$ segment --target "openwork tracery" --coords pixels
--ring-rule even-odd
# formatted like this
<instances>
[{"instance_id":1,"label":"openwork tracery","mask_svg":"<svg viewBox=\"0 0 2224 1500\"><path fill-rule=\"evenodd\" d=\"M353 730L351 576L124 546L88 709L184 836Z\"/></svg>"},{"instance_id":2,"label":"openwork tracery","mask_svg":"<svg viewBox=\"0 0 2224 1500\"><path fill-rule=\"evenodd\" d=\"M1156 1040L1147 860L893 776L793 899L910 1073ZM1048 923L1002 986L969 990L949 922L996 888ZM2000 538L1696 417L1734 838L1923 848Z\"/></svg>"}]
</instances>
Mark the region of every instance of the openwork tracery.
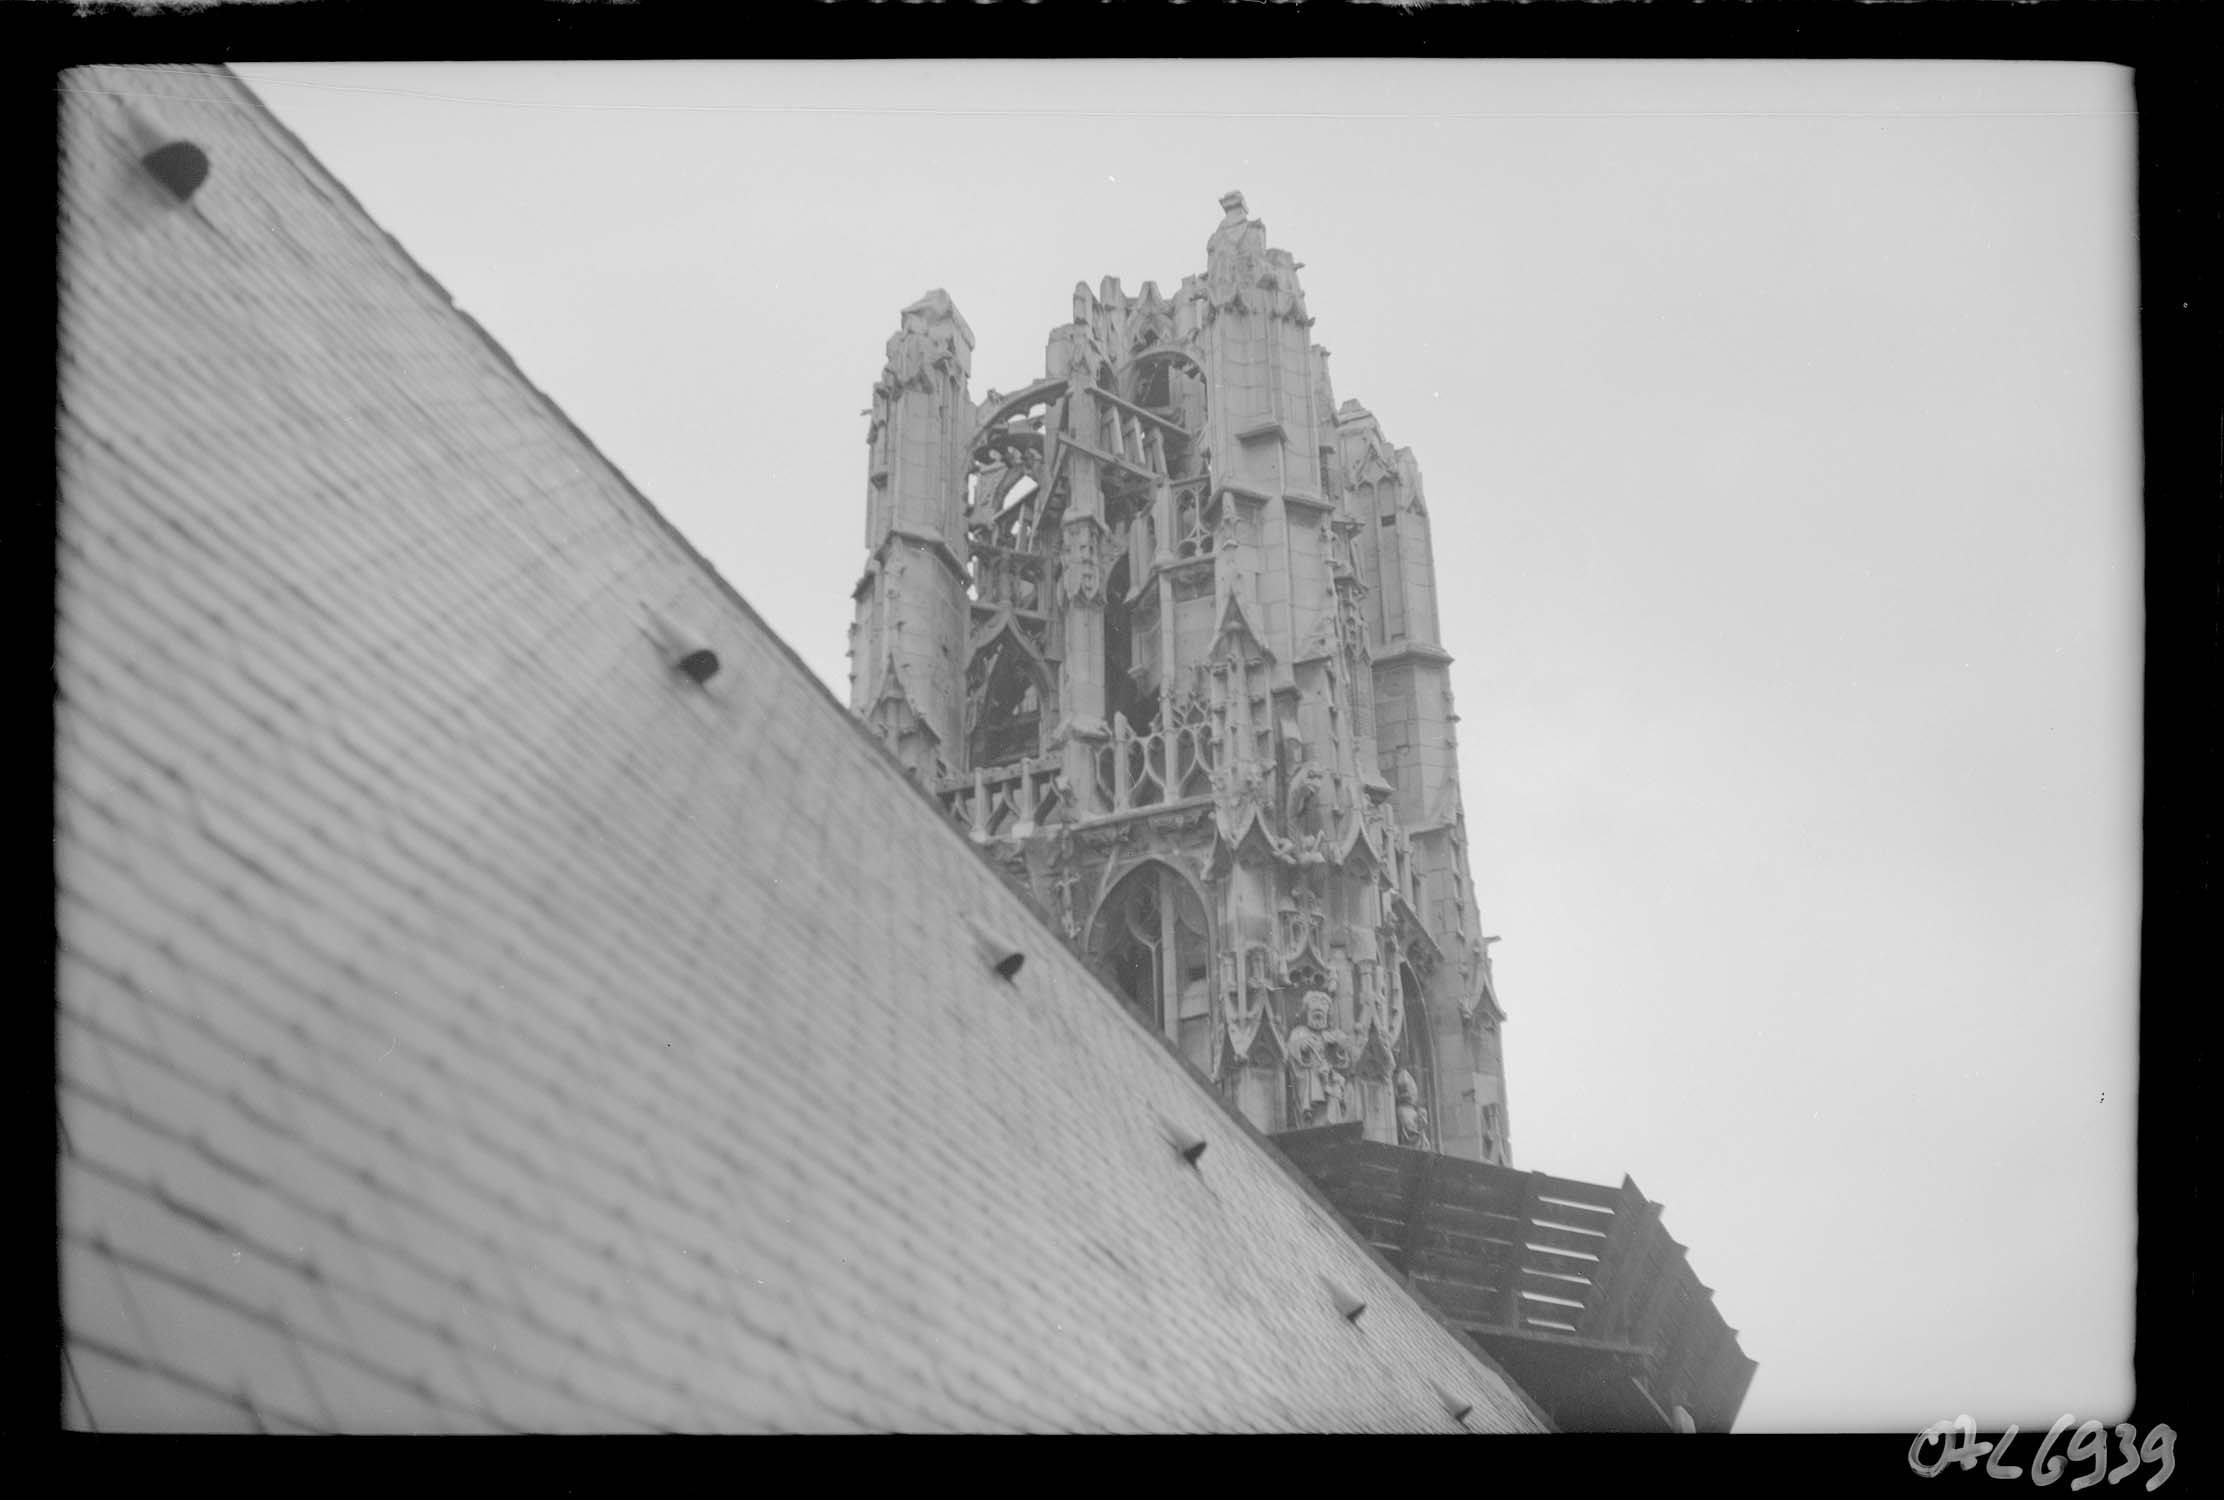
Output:
<instances>
[{"instance_id":1,"label":"openwork tracery","mask_svg":"<svg viewBox=\"0 0 2224 1500\"><path fill-rule=\"evenodd\" d=\"M1124 876L1100 905L1091 927L1091 948L1101 970L1132 1010L1171 1039L1203 1070L1210 1070L1212 927L1201 894L1182 874L1163 864L1149 861Z\"/></svg>"}]
</instances>

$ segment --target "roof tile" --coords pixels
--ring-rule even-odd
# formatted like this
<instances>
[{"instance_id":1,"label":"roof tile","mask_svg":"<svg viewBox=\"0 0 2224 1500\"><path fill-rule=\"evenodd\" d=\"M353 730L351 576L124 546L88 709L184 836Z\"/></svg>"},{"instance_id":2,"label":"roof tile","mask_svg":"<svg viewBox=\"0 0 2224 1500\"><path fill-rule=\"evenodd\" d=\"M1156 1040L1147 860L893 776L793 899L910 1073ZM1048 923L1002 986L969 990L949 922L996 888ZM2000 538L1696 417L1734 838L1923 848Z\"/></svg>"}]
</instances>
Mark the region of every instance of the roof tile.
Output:
<instances>
[{"instance_id":1,"label":"roof tile","mask_svg":"<svg viewBox=\"0 0 2224 1500\"><path fill-rule=\"evenodd\" d=\"M259 106L221 70L106 72L214 149L219 168L187 214L139 198L101 95L69 96L57 794L65 1224L81 1269L109 1255L156 1310L135 1326L123 1299L72 1321L84 1421L416 1430L645 1425L730 1430L1443 1426L1428 1373L1495 1390L1499 1383L1245 1134L1215 1135L1211 1192L1168 1168L1154 1115L1220 1107L1099 989L760 622ZM641 603L706 629L727 667L708 692L682 684L642 632ZM1022 935L1032 959L1017 988L984 977L961 930L974 916ZM1373 1306L1364 1340L1302 1291L1328 1272ZM1505 1393L1477 1404L1509 1428L1533 1426Z\"/></svg>"}]
</instances>

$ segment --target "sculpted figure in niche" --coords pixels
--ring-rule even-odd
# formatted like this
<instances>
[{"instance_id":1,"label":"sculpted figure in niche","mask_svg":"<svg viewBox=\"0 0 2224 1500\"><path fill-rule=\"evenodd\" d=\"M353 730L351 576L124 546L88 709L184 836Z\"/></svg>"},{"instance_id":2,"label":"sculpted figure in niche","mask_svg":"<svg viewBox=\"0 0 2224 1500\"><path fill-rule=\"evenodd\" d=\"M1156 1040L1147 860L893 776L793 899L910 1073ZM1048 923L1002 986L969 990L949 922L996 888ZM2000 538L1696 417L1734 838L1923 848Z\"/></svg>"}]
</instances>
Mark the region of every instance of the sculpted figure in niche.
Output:
<instances>
[{"instance_id":1,"label":"sculpted figure in niche","mask_svg":"<svg viewBox=\"0 0 2224 1500\"><path fill-rule=\"evenodd\" d=\"M1067 528L1064 537L1061 585L1067 597L1090 601L1102 599L1103 591L1095 538L1087 526L1072 526Z\"/></svg>"},{"instance_id":2,"label":"sculpted figure in niche","mask_svg":"<svg viewBox=\"0 0 2224 1500\"><path fill-rule=\"evenodd\" d=\"M1396 1112L1399 1145L1427 1150L1427 1132L1429 1125L1427 1111L1420 1106L1418 1084L1411 1072L1401 1067L1395 1077Z\"/></svg>"},{"instance_id":3,"label":"sculpted figure in niche","mask_svg":"<svg viewBox=\"0 0 2224 1500\"><path fill-rule=\"evenodd\" d=\"M1339 1123L1362 1117L1357 1094L1343 1072L1331 1070L1326 1081L1328 1096L1326 1123Z\"/></svg>"},{"instance_id":4,"label":"sculpted figure in niche","mask_svg":"<svg viewBox=\"0 0 2224 1500\"><path fill-rule=\"evenodd\" d=\"M1255 966L1246 979L1243 1013L1249 1025L1255 1029L1258 1023L1265 1018L1271 1005L1272 989L1272 975L1263 949L1253 949Z\"/></svg>"},{"instance_id":5,"label":"sculpted figure in niche","mask_svg":"<svg viewBox=\"0 0 2224 1500\"><path fill-rule=\"evenodd\" d=\"M933 345L923 325L923 320L915 313L906 315L902 328L890 338L887 348L889 373L898 388L915 384L924 385L927 368L934 354Z\"/></svg>"},{"instance_id":6,"label":"sculpted figure in niche","mask_svg":"<svg viewBox=\"0 0 2224 1500\"><path fill-rule=\"evenodd\" d=\"M1289 252L1275 249L1264 251L1265 269L1260 283L1273 291L1273 311L1278 315L1308 321L1301 294L1298 290L1296 274L1299 266Z\"/></svg>"},{"instance_id":7,"label":"sculpted figure in niche","mask_svg":"<svg viewBox=\"0 0 2224 1500\"><path fill-rule=\"evenodd\" d=\"M1057 912L1062 931L1070 941L1079 937L1080 926L1076 903L1079 880L1078 874L1069 870L1061 875L1054 884ZM1064 810L1066 803L1061 796L1060 811ZM1059 784L1063 784L1063 772L1057 777Z\"/></svg>"},{"instance_id":8,"label":"sculpted figure in niche","mask_svg":"<svg viewBox=\"0 0 2224 1500\"><path fill-rule=\"evenodd\" d=\"M1318 763L1307 759L1292 772L1285 801L1284 831L1287 836L1302 843L1306 834L1318 835L1321 831L1321 801L1325 791L1325 777Z\"/></svg>"},{"instance_id":9,"label":"sculpted figure in niche","mask_svg":"<svg viewBox=\"0 0 2224 1500\"><path fill-rule=\"evenodd\" d=\"M1322 908L1319 896L1310 887L1301 885L1282 907L1286 930L1285 953L1293 961L1310 946L1318 956L1324 949L1326 944L1326 915Z\"/></svg>"},{"instance_id":10,"label":"sculpted figure in niche","mask_svg":"<svg viewBox=\"0 0 2224 1500\"><path fill-rule=\"evenodd\" d=\"M1328 1123L1342 1115L1330 1113L1332 1103L1341 1101L1340 1065L1345 1061L1346 1037L1333 1027L1330 998L1325 992L1317 989L1305 993L1301 1021L1289 1031L1286 1048L1299 1118L1306 1125Z\"/></svg>"},{"instance_id":11,"label":"sculpted figure in niche","mask_svg":"<svg viewBox=\"0 0 2224 1500\"><path fill-rule=\"evenodd\" d=\"M863 414L871 419L867 437L870 456L870 472L876 474L887 472L889 465L888 425L891 413L891 391L885 382L873 386L871 407Z\"/></svg>"}]
</instances>

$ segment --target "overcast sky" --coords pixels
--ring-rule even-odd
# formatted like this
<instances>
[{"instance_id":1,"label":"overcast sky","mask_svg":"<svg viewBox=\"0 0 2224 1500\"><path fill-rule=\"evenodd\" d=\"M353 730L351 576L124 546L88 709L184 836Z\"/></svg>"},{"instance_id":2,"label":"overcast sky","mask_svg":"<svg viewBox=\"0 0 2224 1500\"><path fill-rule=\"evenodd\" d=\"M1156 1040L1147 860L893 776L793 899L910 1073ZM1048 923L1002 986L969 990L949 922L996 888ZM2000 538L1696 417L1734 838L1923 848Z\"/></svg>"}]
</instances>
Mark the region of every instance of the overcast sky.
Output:
<instances>
[{"instance_id":1,"label":"overcast sky","mask_svg":"<svg viewBox=\"0 0 2224 1500\"><path fill-rule=\"evenodd\" d=\"M1174 288L1195 271L1230 187L1296 259L1339 399L1359 398L1424 468L1454 677L1474 871L1503 1001L1517 1164L1609 1184L1634 1176L1759 1364L1739 1429L1918 1428L1967 1411L1986 1428L2121 1417L2130 1401L2142 594L2131 86L2121 69L2058 64L984 63L242 66L252 87L846 700L845 637L863 557L866 404L903 305L946 287L977 334L973 395L1033 379L1077 279Z\"/></svg>"}]
</instances>

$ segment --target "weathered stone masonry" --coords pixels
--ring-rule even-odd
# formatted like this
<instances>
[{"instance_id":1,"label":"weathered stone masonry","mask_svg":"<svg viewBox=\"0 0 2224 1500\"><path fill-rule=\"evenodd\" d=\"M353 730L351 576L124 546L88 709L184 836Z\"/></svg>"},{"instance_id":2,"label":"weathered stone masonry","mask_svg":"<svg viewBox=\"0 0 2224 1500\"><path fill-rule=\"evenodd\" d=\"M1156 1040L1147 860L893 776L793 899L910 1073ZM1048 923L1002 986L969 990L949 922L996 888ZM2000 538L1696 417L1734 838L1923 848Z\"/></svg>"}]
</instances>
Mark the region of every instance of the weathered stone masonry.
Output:
<instances>
[{"instance_id":1,"label":"weathered stone masonry","mask_svg":"<svg viewBox=\"0 0 2224 1500\"><path fill-rule=\"evenodd\" d=\"M935 290L904 311L870 409L866 566L852 634L852 705L983 849L1051 912L1135 1007L1265 1131L1360 1120L1369 1138L1495 1163L1510 1162L1498 1004L1470 877L1449 668L1438 630L1428 511L1416 462L1357 401L1336 404L1293 261L1231 192L1199 275L1174 294L1076 286L1071 320L1050 333L1042 379L971 402L972 333L946 294Z\"/></svg>"}]
</instances>

